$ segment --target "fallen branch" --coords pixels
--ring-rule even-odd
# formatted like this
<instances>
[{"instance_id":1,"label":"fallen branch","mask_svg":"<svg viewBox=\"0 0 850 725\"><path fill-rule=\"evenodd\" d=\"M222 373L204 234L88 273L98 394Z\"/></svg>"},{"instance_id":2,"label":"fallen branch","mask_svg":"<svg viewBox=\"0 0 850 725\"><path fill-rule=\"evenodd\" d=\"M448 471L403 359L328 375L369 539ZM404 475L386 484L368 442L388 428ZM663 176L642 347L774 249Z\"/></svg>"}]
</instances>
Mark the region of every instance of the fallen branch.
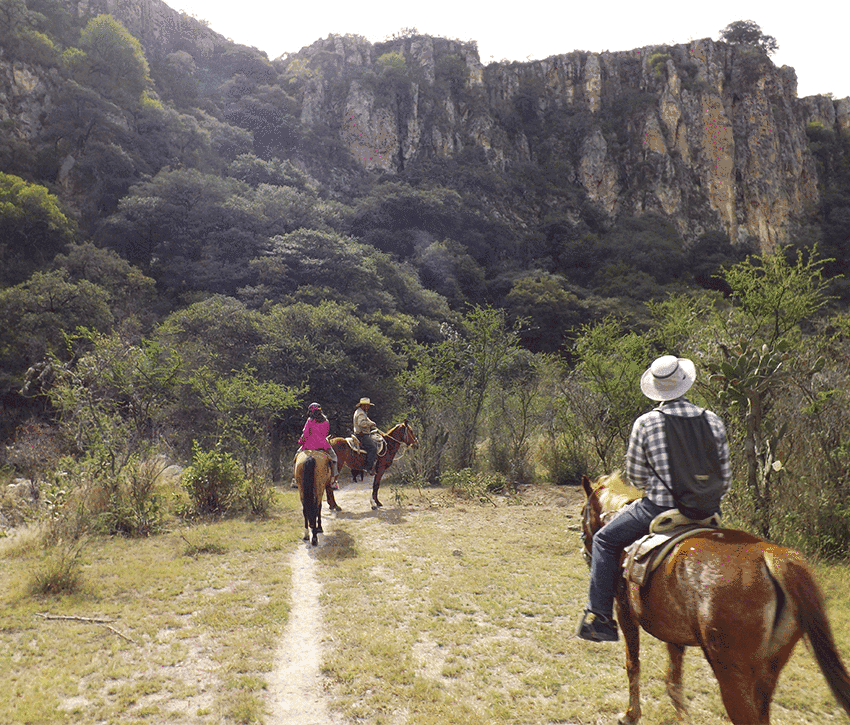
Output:
<instances>
[{"instance_id":1,"label":"fallen branch","mask_svg":"<svg viewBox=\"0 0 850 725\"><path fill-rule=\"evenodd\" d=\"M89 623L104 624L108 624L114 622L114 619L104 619L78 616L42 614L36 613L36 616L49 620L72 621L77 621Z\"/></svg>"},{"instance_id":2,"label":"fallen branch","mask_svg":"<svg viewBox=\"0 0 850 725\"><path fill-rule=\"evenodd\" d=\"M105 619L79 616L63 615L56 615L35 613L37 616L47 620L66 621L74 621L102 625L123 639L134 644L139 644L132 639L122 633L110 625L116 620L110 619Z\"/></svg>"}]
</instances>

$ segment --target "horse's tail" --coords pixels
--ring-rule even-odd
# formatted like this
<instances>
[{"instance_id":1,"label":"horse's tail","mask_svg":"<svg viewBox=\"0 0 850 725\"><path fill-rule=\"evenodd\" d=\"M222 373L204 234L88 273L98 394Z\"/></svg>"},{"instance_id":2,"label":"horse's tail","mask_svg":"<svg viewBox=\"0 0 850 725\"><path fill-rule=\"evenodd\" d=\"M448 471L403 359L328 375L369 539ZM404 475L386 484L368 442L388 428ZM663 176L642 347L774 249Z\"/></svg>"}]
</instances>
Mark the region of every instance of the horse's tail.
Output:
<instances>
[{"instance_id":1,"label":"horse's tail","mask_svg":"<svg viewBox=\"0 0 850 725\"><path fill-rule=\"evenodd\" d=\"M783 589L793 602L798 623L811 644L816 660L834 696L841 707L850 715L850 678L838 652L827 616L824 596L816 582L809 567L796 552L785 550L788 555L768 558L771 571L777 578Z\"/></svg>"},{"instance_id":2,"label":"horse's tail","mask_svg":"<svg viewBox=\"0 0 850 725\"><path fill-rule=\"evenodd\" d=\"M303 498L302 503L304 515L311 528L315 529L318 512L314 492L315 487L316 461L312 456L308 456L304 462L302 471L303 489Z\"/></svg>"}]
</instances>

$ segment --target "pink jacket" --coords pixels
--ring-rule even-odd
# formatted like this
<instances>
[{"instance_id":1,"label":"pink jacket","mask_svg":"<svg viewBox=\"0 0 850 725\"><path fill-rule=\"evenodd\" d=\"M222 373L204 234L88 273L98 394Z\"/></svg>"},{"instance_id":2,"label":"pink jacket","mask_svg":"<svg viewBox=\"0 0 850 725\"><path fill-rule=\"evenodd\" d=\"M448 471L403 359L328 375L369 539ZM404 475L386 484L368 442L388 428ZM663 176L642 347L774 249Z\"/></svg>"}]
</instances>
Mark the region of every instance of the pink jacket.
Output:
<instances>
[{"instance_id":1,"label":"pink jacket","mask_svg":"<svg viewBox=\"0 0 850 725\"><path fill-rule=\"evenodd\" d=\"M308 418L301 435L299 441L303 450L316 450L329 449L330 445L327 439L329 432L329 420L316 421L314 418Z\"/></svg>"}]
</instances>

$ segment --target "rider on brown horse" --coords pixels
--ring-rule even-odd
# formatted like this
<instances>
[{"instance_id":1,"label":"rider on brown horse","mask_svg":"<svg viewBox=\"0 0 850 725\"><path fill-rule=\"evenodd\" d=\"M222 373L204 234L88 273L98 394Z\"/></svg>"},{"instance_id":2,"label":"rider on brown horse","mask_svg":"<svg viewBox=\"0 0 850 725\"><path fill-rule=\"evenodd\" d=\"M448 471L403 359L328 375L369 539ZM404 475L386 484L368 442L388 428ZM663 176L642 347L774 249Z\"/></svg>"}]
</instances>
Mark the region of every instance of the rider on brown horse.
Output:
<instances>
[{"instance_id":1,"label":"rider on brown horse","mask_svg":"<svg viewBox=\"0 0 850 725\"><path fill-rule=\"evenodd\" d=\"M645 396L662 404L636 419L632 429L626 459L626 475L632 485L645 491L645 495L625 507L622 512L603 526L593 537L589 602L578 631L578 637L592 641L616 641L619 635L613 618L613 603L622 552L630 544L647 533L653 518L675 506L665 430L665 414L676 417L697 418L704 412L716 445L721 477L726 493L731 485L731 467L725 427L716 414L698 407L683 397L693 384L697 375L692 360L666 355L655 360L641 378L641 388ZM595 617L588 622L591 613Z\"/></svg>"},{"instance_id":2,"label":"rider on brown horse","mask_svg":"<svg viewBox=\"0 0 850 725\"><path fill-rule=\"evenodd\" d=\"M332 484L336 482L338 477L337 456L329 441L329 422L319 403L313 402L308 407L308 416L299 440L300 450L320 450L325 452L330 459L332 474Z\"/></svg>"},{"instance_id":3,"label":"rider on brown horse","mask_svg":"<svg viewBox=\"0 0 850 725\"><path fill-rule=\"evenodd\" d=\"M369 397L363 397L360 400L353 416L353 427L354 433L360 442L361 446L366 452L367 456L366 467L368 475L375 476L375 466L377 455L377 447L372 437L372 433L377 430L377 426L368 416L369 409L372 405Z\"/></svg>"}]
</instances>

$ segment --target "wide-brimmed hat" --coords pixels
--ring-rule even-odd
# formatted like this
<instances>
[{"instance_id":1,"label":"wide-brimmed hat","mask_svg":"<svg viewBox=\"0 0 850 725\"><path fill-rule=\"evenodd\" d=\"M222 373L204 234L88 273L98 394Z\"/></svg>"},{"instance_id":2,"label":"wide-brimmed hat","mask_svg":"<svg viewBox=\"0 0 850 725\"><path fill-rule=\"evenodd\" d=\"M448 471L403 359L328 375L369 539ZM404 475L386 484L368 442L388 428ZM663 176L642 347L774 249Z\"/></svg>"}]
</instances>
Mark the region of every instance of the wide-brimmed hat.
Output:
<instances>
[{"instance_id":1,"label":"wide-brimmed hat","mask_svg":"<svg viewBox=\"0 0 850 725\"><path fill-rule=\"evenodd\" d=\"M659 401L668 401L673 400L685 394L692 386L696 378L695 364L689 359L676 357L672 355L666 355L656 359L641 377L640 383L641 389L645 396L652 400Z\"/></svg>"},{"instance_id":2,"label":"wide-brimmed hat","mask_svg":"<svg viewBox=\"0 0 850 725\"><path fill-rule=\"evenodd\" d=\"M364 398L361 398L358 404L359 405L366 405L371 406L375 404L372 404L370 398L366 397L362 397Z\"/></svg>"}]
</instances>

